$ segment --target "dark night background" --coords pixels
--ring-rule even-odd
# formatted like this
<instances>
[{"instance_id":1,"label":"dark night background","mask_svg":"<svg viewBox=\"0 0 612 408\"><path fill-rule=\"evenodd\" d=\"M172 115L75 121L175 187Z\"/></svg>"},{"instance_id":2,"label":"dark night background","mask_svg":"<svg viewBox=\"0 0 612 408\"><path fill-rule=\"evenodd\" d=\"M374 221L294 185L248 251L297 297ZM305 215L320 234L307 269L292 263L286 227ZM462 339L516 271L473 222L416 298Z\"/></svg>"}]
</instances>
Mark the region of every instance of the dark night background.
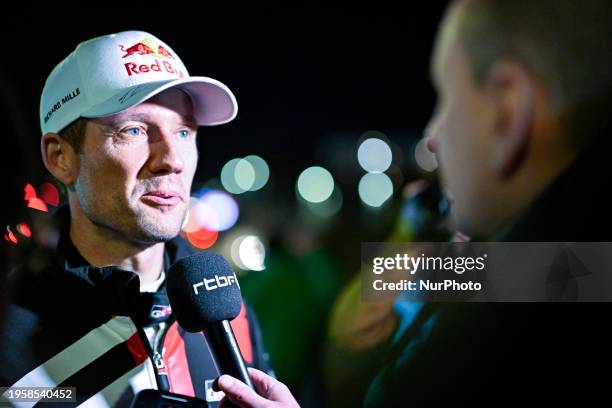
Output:
<instances>
[{"instance_id":1,"label":"dark night background","mask_svg":"<svg viewBox=\"0 0 612 408\"><path fill-rule=\"evenodd\" d=\"M255 153L269 160L273 173L294 179L302 168L321 161L317 153L335 131L354 135L355 141L363 131L372 129L399 134L394 140L401 145L408 141L400 137L422 131L433 108L434 96L429 80L429 59L433 37L444 6L428 4L426 8L392 16L304 16L296 13L280 17L212 14L194 12L189 16L162 18L151 10L140 16L123 17L118 13L111 17L91 11L87 20L72 18L61 20L16 17L3 26L4 39L2 73L11 88L3 90L7 99L14 101L13 92L17 92L32 135L27 141L21 140L27 152L38 147L38 106L40 94L47 75L80 41L104 34L132 29L148 31L168 43L182 59L192 75L210 76L225 83L237 96L239 111L237 119L228 125L200 130L201 159L198 176L207 177L217 174L224 163L232 157ZM29 155L28 168L37 166L40 161L37 154Z\"/></svg>"}]
</instances>

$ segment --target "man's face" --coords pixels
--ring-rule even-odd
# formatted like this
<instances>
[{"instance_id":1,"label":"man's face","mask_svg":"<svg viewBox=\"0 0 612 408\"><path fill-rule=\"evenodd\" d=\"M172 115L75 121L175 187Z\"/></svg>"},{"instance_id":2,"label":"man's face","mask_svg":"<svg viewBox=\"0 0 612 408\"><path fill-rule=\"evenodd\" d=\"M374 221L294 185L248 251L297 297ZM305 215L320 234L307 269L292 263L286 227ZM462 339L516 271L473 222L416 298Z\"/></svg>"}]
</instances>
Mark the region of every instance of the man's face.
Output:
<instances>
[{"instance_id":1,"label":"man's face","mask_svg":"<svg viewBox=\"0 0 612 408\"><path fill-rule=\"evenodd\" d=\"M197 164L196 132L197 128L190 98L179 89L169 89L138 105L118 114L88 121L80 162L79 175L74 186L78 204L85 216L97 226L105 228L134 243L145 244L167 241L178 235L188 207L191 186Z\"/></svg>"},{"instance_id":2,"label":"man's face","mask_svg":"<svg viewBox=\"0 0 612 408\"><path fill-rule=\"evenodd\" d=\"M475 84L465 53L455 38L454 21L447 16L437 39L432 62L432 76L438 95L438 102L434 113L427 128L428 148L435 153L440 165L440 176L442 184L451 199L451 214L457 229L467 234L479 234L488 228L491 222L489 218L493 175L491 164L494 115L486 93L482 88Z\"/></svg>"}]
</instances>

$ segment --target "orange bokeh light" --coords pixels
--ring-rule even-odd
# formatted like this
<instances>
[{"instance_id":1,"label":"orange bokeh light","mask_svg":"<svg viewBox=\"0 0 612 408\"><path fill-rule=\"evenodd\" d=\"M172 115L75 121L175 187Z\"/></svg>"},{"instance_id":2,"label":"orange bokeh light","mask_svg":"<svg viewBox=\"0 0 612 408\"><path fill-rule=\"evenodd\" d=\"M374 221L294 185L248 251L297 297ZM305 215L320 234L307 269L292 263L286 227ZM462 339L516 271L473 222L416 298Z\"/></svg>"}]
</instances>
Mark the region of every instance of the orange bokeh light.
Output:
<instances>
[{"instance_id":1,"label":"orange bokeh light","mask_svg":"<svg viewBox=\"0 0 612 408\"><path fill-rule=\"evenodd\" d=\"M21 223L17 225L17 228L18 232L25 236L29 238L31 237L31 230L29 226L25 223Z\"/></svg>"},{"instance_id":2,"label":"orange bokeh light","mask_svg":"<svg viewBox=\"0 0 612 408\"><path fill-rule=\"evenodd\" d=\"M42 200L47 204L58 208L59 202L59 192L57 188L54 184L48 182L42 184L39 188L39 195Z\"/></svg>"},{"instance_id":3,"label":"orange bokeh light","mask_svg":"<svg viewBox=\"0 0 612 408\"><path fill-rule=\"evenodd\" d=\"M17 238L12 231L9 230L7 234L4 235L5 240L11 243L16 245L18 242Z\"/></svg>"},{"instance_id":4,"label":"orange bokeh light","mask_svg":"<svg viewBox=\"0 0 612 408\"><path fill-rule=\"evenodd\" d=\"M31 198L35 198L37 196L34 188L31 184L27 183L24 189L24 199L25 201L29 201Z\"/></svg>"},{"instance_id":5,"label":"orange bokeh light","mask_svg":"<svg viewBox=\"0 0 612 408\"><path fill-rule=\"evenodd\" d=\"M193 232L186 233L187 240L195 247L199 249L204 249L209 248L214 245L218 238L218 231L214 231L208 230L204 228L201 228Z\"/></svg>"},{"instance_id":6,"label":"orange bokeh light","mask_svg":"<svg viewBox=\"0 0 612 408\"><path fill-rule=\"evenodd\" d=\"M34 197L28 200L28 202L27 207L30 208L45 212L48 212L48 208L45 202L38 198Z\"/></svg>"}]
</instances>

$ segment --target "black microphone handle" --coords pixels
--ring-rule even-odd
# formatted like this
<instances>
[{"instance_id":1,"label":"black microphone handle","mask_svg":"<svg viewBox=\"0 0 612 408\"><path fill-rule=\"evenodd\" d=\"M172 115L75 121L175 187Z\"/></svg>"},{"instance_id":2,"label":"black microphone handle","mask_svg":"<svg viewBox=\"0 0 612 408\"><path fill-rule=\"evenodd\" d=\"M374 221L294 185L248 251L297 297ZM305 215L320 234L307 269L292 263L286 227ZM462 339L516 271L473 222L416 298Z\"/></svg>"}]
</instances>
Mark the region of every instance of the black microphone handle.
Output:
<instances>
[{"instance_id":1,"label":"black microphone handle","mask_svg":"<svg viewBox=\"0 0 612 408\"><path fill-rule=\"evenodd\" d=\"M252 389L254 389L232 329L230 324L226 319L216 323L206 325L204 331L205 338L213 353L214 358L221 374L227 374L243 382Z\"/></svg>"}]
</instances>

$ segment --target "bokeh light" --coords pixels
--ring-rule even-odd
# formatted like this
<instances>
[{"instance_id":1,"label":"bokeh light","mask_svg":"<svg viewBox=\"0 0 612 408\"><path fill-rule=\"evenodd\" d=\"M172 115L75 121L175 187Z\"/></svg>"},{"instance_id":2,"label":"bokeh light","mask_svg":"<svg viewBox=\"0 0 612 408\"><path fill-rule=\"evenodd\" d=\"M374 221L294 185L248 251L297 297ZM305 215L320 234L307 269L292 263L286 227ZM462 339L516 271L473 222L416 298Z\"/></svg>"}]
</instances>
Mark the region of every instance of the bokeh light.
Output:
<instances>
[{"instance_id":1,"label":"bokeh light","mask_svg":"<svg viewBox=\"0 0 612 408\"><path fill-rule=\"evenodd\" d=\"M227 192L234 194L240 194L246 191L246 190L239 186L236 181L235 172L238 163L244 159L236 158L227 162L222 169L220 178L222 185Z\"/></svg>"},{"instance_id":2,"label":"bokeh light","mask_svg":"<svg viewBox=\"0 0 612 408\"><path fill-rule=\"evenodd\" d=\"M46 204L54 206L54 207L58 207L59 203L59 193L57 187L51 183L47 182L42 184L39 188L39 196Z\"/></svg>"},{"instance_id":3,"label":"bokeh light","mask_svg":"<svg viewBox=\"0 0 612 408\"><path fill-rule=\"evenodd\" d=\"M332 193L329 198L321 202L317 203L312 203L307 201L303 199L298 195L300 198L299 202L303 204L309 211L317 216L322 217L331 217L339 213L342 207L343 201L343 196L341 191L336 184Z\"/></svg>"},{"instance_id":4,"label":"bokeh light","mask_svg":"<svg viewBox=\"0 0 612 408\"><path fill-rule=\"evenodd\" d=\"M361 143L358 149L358 160L363 169L369 172L379 173L387 170L391 164L392 160L392 152L390 146L384 140L377 138L368 138Z\"/></svg>"},{"instance_id":5,"label":"bokeh light","mask_svg":"<svg viewBox=\"0 0 612 408\"><path fill-rule=\"evenodd\" d=\"M253 187L255 180L255 170L249 161L243 159L239 159L234 168L234 177L236 184L243 192L249 190Z\"/></svg>"},{"instance_id":6,"label":"bokeh light","mask_svg":"<svg viewBox=\"0 0 612 408\"><path fill-rule=\"evenodd\" d=\"M6 233L4 237L6 241L11 243L15 245L18 243L17 237L15 235L9 228L7 228L8 232Z\"/></svg>"},{"instance_id":7,"label":"bokeh light","mask_svg":"<svg viewBox=\"0 0 612 408\"><path fill-rule=\"evenodd\" d=\"M366 173L361 179L359 183L358 190L360 199L366 204L372 207L379 207L387 201L393 195L393 184L390 178L385 173Z\"/></svg>"},{"instance_id":8,"label":"bokeh light","mask_svg":"<svg viewBox=\"0 0 612 408\"><path fill-rule=\"evenodd\" d=\"M194 232L186 233L186 237L190 244L199 249L205 249L209 248L215 244L218 238L218 231L210 231L205 228L201 228Z\"/></svg>"},{"instance_id":9,"label":"bokeh light","mask_svg":"<svg viewBox=\"0 0 612 408\"><path fill-rule=\"evenodd\" d=\"M201 228L205 228L212 231L220 231L220 223L219 216L213 207L198 200L198 202L191 208L190 213L191 219L187 226L187 228L193 231Z\"/></svg>"},{"instance_id":10,"label":"bokeh light","mask_svg":"<svg viewBox=\"0 0 612 408\"><path fill-rule=\"evenodd\" d=\"M36 192L34 188L31 184L28 183L24 188L24 199L25 201L29 201L32 197L33 198L37 197Z\"/></svg>"},{"instance_id":11,"label":"bokeh light","mask_svg":"<svg viewBox=\"0 0 612 408\"><path fill-rule=\"evenodd\" d=\"M318 166L314 166L306 169L299 175L297 182L297 191L302 198L307 201L313 203L319 203L324 201L330 197L334 189L334 181L330 171Z\"/></svg>"},{"instance_id":12,"label":"bokeh light","mask_svg":"<svg viewBox=\"0 0 612 408\"><path fill-rule=\"evenodd\" d=\"M259 237L252 235L243 235L234 240L231 247L231 256L232 260L240 269L247 270L260 271L265 269L265 256L266 254L265 247Z\"/></svg>"},{"instance_id":13,"label":"bokeh light","mask_svg":"<svg viewBox=\"0 0 612 408\"><path fill-rule=\"evenodd\" d=\"M205 249L210 247L216 243L219 237L219 232L228 230L236 224L239 214L239 208L237 203L231 195L223 191L207 188L203 188L198 192L196 197L191 197L189 207L185 219L181 228L187 239L194 247L201 249Z\"/></svg>"},{"instance_id":14,"label":"bokeh light","mask_svg":"<svg viewBox=\"0 0 612 408\"><path fill-rule=\"evenodd\" d=\"M416 163L419 168L427 172L432 172L437 169L438 165L435 155L427 148L426 138L422 138L415 146L414 151L414 158Z\"/></svg>"},{"instance_id":15,"label":"bokeh light","mask_svg":"<svg viewBox=\"0 0 612 408\"><path fill-rule=\"evenodd\" d=\"M29 226L25 223L19 223L16 228L19 233L24 236L28 238L32 237L31 236L31 230Z\"/></svg>"},{"instance_id":16,"label":"bokeh light","mask_svg":"<svg viewBox=\"0 0 612 408\"><path fill-rule=\"evenodd\" d=\"M256 155L249 155L243 159L250 163L254 170L255 177L253 182L249 190L252 191L257 191L265 186L269 179L269 169L268 165L264 159Z\"/></svg>"},{"instance_id":17,"label":"bokeh light","mask_svg":"<svg viewBox=\"0 0 612 408\"><path fill-rule=\"evenodd\" d=\"M225 231L233 227L237 221L239 214L239 209L235 200L228 194L224 192L216 190L208 190L201 195L197 203L192 210L193 215L197 224L210 230Z\"/></svg>"},{"instance_id":18,"label":"bokeh light","mask_svg":"<svg viewBox=\"0 0 612 408\"><path fill-rule=\"evenodd\" d=\"M243 158L235 158L227 162L222 169L221 174L221 182L224 189L230 193L235 194L241 194L247 191L256 191L262 188L269 180L269 167L264 159L256 155L250 155Z\"/></svg>"},{"instance_id":19,"label":"bokeh light","mask_svg":"<svg viewBox=\"0 0 612 408\"><path fill-rule=\"evenodd\" d=\"M48 212L48 208L45 202L40 199L36 197L33 197L29 199L27 203L27 207L30 208L45 212Z\"/></svg>"}]
</instances>

